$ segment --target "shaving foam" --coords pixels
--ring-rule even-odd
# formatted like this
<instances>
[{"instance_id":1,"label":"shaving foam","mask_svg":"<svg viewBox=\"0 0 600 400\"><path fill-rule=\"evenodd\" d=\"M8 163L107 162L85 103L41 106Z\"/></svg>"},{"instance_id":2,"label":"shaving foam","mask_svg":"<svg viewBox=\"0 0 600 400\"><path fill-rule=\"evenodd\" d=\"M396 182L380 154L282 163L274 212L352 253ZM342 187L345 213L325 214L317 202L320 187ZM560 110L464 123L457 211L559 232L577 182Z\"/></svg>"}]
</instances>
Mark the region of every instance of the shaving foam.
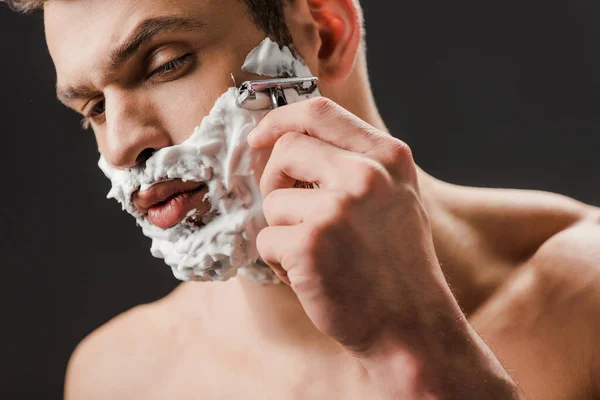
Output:
<instances>
[{"instance_id":1,"label":"shaving foam","mask_svg":"<svg viewBox=\"0 0 600 400\"><path fill-rule=\"evenodd\" d=\"M270 268L260 261L256 246L256 238L261 229L267 226L263 213L259 182L271 150L253 150L247 144L247 135L269 111L262 110L248 110L237 107L237 88L231 87L219 98L210 112L187 140L181 144L161 149L153 154L143 165L121 171L109 164L102 155L98 164L113 185L107 197L116 199L128 213L134 217L145 235L152 239L151 252L153 256L164 259L176 278L183 280L210 281L226 281L239 273L261 283L275 283L280 281ZM210 211L202 216L202 228L193 219L194 211L173 227L162 229L151 224L147 217L134 207L132 195L139 190L147 190L155 184L174 179L186 181L202 182L209 188L205 198L211 205ZM309 77L313 75L303 61L295 57L288 47L281 47L268 38L249 53L242 68L244 71L269 77ZM319 95L318 90L309 95L286 94L289 103L305 100Z\"/></svg>"}]
</instances>

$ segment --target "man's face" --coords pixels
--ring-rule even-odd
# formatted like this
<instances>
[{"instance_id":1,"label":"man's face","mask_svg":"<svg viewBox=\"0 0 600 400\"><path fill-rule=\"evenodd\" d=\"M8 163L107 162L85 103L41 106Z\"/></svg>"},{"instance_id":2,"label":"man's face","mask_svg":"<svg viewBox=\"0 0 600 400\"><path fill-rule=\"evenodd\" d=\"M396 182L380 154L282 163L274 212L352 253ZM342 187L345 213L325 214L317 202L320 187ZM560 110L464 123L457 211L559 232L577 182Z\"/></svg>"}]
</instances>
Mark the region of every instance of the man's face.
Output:
<instances>
[{"instance_id":1,"label":"man's face","mask_svg":"<svg viewBox=\"0 0 600 400\"><path fill-rule=\"evenodd\" d=\"M232 83L230 73L234 74L238 82L249 79L239 70L248 52L260 43L264 36L252 22L242 2L235 0L53 0L47 4L45 11L46 34L49 49L56 68L59 99L87 118L95 133L99 149L109 163L118 168L132 167L147 157L151 151L181 143L189 137L204 115L208 113L216 100Z\"/></svg>"},{"instance_id":2,"label":"man's face","mask_svg":"<svg viewBox=\"0 0 600 400\"><path fill-rule=\"evenodd\" d=\"M235 276L236 270L264 282L274 281L274 276L266 266L255 263L258 257L255 241L259 231L265 226L258 180L268 156L266 152L252 152L244 138L267 112L243 110L237 106L237 91L233 89L232 72L236 81L266 78L241 70L247 55L250 61L246 71L273 71L273 67L281 67L292 76L311 76L310 71L286 49L281 49L256 28L240 0L123 1L111 0L52 0L45 9L48 46L57 70L59 98L69 106L83 114L94 130L101 155L100 166L113 183L110 196L116 198L137 221L146 236L152 239L152 254L165 260L179 279L222 280ZM247 54L260 44L261 50Z\"/></svg>"}]
</instances>

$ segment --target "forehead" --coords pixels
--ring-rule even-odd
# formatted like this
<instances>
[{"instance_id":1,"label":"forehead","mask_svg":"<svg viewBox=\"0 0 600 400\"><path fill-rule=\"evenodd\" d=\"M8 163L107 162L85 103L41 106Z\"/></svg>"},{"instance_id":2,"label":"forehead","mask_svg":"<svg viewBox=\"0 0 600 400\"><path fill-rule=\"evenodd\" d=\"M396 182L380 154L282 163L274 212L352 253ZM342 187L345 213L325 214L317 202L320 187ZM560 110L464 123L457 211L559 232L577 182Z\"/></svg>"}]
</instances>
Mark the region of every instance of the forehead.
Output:
<instances>
[{"instance_id":1,"label":"forehead","mask_svg":"<svg viewBox=\"0 0 600 400\"><path fill-rule=\"evenodd\" d=\"M83 73L92 78L100 73L100 66L106 61L109 54L124 41L141 22L148 19L168 16L196 20L206 26L206 31L214 34L230 26L235 26L235 21L227 22L245 13L238 0L52 0L44 7L44 18L47 44L56 69L58 82L76 79Z\"/></svg>"}]
</instances>

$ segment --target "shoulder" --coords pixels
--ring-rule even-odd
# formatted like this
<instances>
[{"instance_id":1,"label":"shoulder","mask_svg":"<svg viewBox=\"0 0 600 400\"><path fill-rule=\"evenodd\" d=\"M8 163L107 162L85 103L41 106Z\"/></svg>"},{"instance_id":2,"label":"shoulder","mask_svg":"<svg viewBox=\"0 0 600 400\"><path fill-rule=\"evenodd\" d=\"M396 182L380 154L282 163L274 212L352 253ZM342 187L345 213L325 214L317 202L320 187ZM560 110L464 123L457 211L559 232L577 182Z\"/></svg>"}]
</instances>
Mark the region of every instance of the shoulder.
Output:
<instances>
[{"instance_id":1,"label":"shoulder","mask_svg":"<svg viewBox=\"0 0 600 400\"><path fill-rule=\"evenodd\" d=\"M478 243L482 243L493 253L516 265L528 260L542 246L556 235L584 221L593 221L598 212L595 208L566 196L548 192L529 190L516 190L464 187L443 183L436 186L435 197L435 204L441 204L440 208L454 220L459 221Z\"/></svg>"},{"instance_id":2,"label":"shoulder","mask_svg":"<svg viewBox=\"0 0 600 400\"><path fill-rule=\"evenodd\" d=\"M116 317L89 335L78 345L72 355L67 368L65 387L65 400L119 399L140 398L145 382L159 372L158 368L164 356L161 351L160 343L165 340L167 334L163 332L162 316L157 303L138 306Z\"/></svg>"},{"instance_id":3,"label":"shoulder","mask_svg":"<svg viewBox=\"0 0 600 400\"><path fill-rule=\"evenodd\" d=\"M574 222L556 233L543 242L528 262L531 267L535 268L541 279L548 284L568 281L597 283L586 288L600 295L600 260L600 209L593 207L587 207L585 213ZM596 297L595 301L600 301L600 297ZM587 287L578 287L582 290Z\"/></svg>"},{"instance_id":4,"label":"shoulder","mask_svg":"<svg viewBox=\"0 0 600 400\"><path fill-rule=\"evenodd\" d=\"M556 365L541 372L518 375L523 382L535 375L544 376L550 384L539 384L532 392L542 387L572 385L567 390L578 398L593 398L592 391L600 395L600 347L596 346L600 339L600 325L596 322L600 312L600 209L561 195L546 192L452 187L445 194L444 201L450 202L453 216L466 224L478 244L488 252L505 261L510 267L508 277L491 298L472 318L476 326L514 369L527 370L524 364L537 365L539 371L543 371L549 360L556 361ZM525 361L524 354L530 357Z\"/></svg>"},{"instance_id":5,"label":"shoulder","mask_svg":"<svg viewBox=\"0 0 600 400\"><path fill-rule=\"evenodd\" d=\"M585 211L563 228L556 231L540 244L532 255L526 259L483 309L474 318L474 324L510 366L529 394L546 393L540 398L548 398L549 392L569 394L563 398L594 398L599 394L600 370L600 348L596 345L600 340L600 327L597 322L600 311L600 211L592 207L585 207ZM536 371L530 370L533 365Z\"/></svg>"},{"instance_id":6,"label":"shoulder","mask_svg":"<svg viewBox=\"0 0 600 400\"><path fill-rule=\"evenodd\" d=\"M579 312L594 312L597 316L600 311L600 209L558 194L534 191L476 189L471 195L472 207L468 220L485 239L488 248L494 248L505 257L514 260L515 277L528 276L537 290L543 291L544 295L555 295L554 300L575 301L569 305ZM588 307L584 307L583 298L587 303ZM561 296L556 297L560 291Z\"/></svg>"},{"instance_id":7,"label":"shoulder","mask_svg":"<svg viewBox=\"0 0 600 400\"><path fill-rule=\"evenodd\" d=\"M572 357L580 362L583 369L580 378L581 398L599 398L600 394L600 349L597 345L600 340L600 326L597 322L600 311L600 210L590 207L587 214L569 227L555 234L543 243L523 268L529 269L533 289L541 298L547 299L543 302L545 311L553 313L556 323L553 328L562 333L565 348L573 352Z\"/></svg>"},{"instance_id":8,"label":"shoulder","mask_svg":"<svg viewBox=\"0 0 600 400\"><path fill-rule=\"evenodd\" d=\"M571 316L572 322L580 322L581 333L590 332L595 338L596 343L600 338L600 326L596 323L596 319L600 314L600 209L590 207L588 213L572 225L548 238L528 261L525 266L532 270L536 280L537 286L556 301L564 305L565 313ZM600 368L600 350L594 359ZM595 345L596 351L600 349Z\"/></svg>"}]
</instances>

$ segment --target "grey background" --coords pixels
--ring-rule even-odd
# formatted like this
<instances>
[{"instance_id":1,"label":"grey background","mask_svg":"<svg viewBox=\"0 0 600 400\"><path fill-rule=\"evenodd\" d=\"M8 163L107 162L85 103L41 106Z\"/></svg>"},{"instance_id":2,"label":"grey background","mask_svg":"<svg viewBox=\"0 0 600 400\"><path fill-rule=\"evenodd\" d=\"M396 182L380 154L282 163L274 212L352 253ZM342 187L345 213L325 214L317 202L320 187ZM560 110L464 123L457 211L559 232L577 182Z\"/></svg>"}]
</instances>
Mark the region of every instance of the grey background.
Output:
<instances>
[{"instance_id":1,"label":"grey background","mask_svg":"<svg viewBox=\"0 0 600 400\"><path fill-rule=\"evenodd\" d=\"M600 146L599 84L600 4L597 0L558 0L551 2L508 0L500 2L426 0L417 2L365 1L370 64L375 94L382 113L392 132L412 145L418 164L435 176L454 183L479 186L529 188L559 192L600 206L598 150ZM116 203L104 199L109 187L96 166L97 154L92 133L78 130L78 117L61 106L54 98L54 73L44 42L41 16L19 16L0 6L0 166L2 173L0 205L1 302L2 306L0 398L53 399L61 398L64 372L69 355L83 337L110 318L135 305L160 298L177 285L168 268L149 254L149 243Z\"/></svg>"}]
</instances>

